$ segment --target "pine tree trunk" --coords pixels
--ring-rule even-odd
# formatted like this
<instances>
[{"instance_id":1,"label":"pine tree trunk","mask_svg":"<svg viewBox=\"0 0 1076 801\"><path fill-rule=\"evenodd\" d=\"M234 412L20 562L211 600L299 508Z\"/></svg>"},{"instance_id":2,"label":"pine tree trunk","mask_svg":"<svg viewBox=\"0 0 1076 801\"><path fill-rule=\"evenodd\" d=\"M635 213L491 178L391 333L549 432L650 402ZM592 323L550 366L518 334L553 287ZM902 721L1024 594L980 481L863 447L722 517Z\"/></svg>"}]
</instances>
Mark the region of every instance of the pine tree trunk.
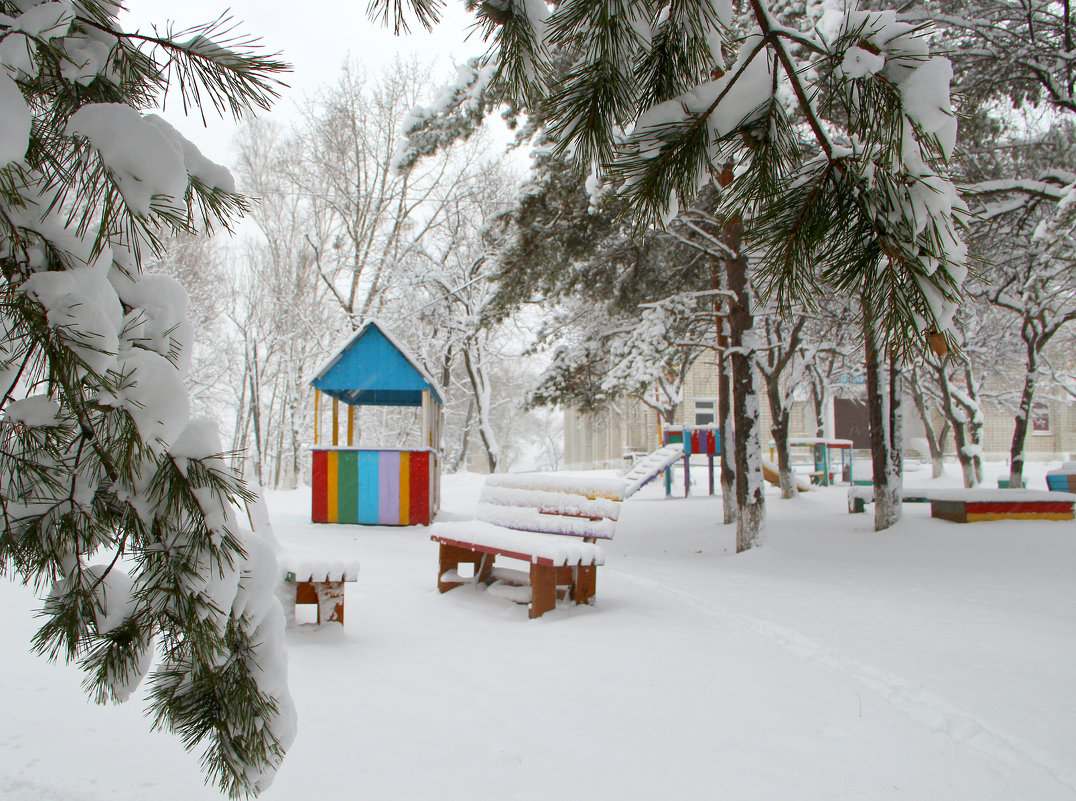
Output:
<instances>
[{"instance_id":1,"label":"pine tree trunk","mask_svg":"<svg viewBox=\"0 0 1076 801\"><path fill-rule=\"evenodd\" d=\"M735 451L734 455L737 510L737 553L748 550L759 543L765 512L761 467L759 400L755 383L755 333L753 329L752 302L746 257L727 260L728 288L736 295L729 314L732 354L732 399L735 433ZM729 241L735 242L734 250L739 251L741 226L731 224Z\"/></svg>"},{"instance_id":2,"label":"pine tree trunk","mask_svg":"<svg viewBox=\"0 0 1076 801\"><path fill-rule=\"evenodd\" d=\"M904 367L900 357L892 353L889 362L889 442L887 482L893 503L896 509L896 517L893 522L900 518L902 511L904 435L903 412L903 404L905 377Z\"/></svg>"},{"instance_id":3,"label":"pine tree trunk","mask_svg":"<svg viewBox=\"0 0 1076 801\"><path fill-rule=\"evenodd\" d=\"M869 416L874 490L875 530L879 531L890 527L901 518L901 498L899 485L893 486L893 467L890 452L890 410L889 397L886 387L884 362L878 348L879 346L873 313L864 303L865 364L866 368L867 402Z\"/></svg>"}]
</instances>

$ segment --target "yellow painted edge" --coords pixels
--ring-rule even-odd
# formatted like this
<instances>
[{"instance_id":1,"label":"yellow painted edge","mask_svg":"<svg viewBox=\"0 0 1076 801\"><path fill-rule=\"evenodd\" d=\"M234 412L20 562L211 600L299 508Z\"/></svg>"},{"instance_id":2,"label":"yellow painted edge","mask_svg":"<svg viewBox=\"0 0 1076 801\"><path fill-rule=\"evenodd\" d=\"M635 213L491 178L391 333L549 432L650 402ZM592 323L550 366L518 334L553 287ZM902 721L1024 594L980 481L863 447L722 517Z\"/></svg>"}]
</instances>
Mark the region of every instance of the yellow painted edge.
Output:
<instances>
[{"instance_id":1,"label":"yellow painted edge","mask_svg":"<svg viewBox=\"0 0 1076 801\"><path fill-rule=\"evenodd\" d=\"M983 513L967 514L967 522L978 522L1000 520L1061 520L1065 521L1074 519L1074 515L1070 513L1056 512L1058 513Z\"/></svg>"},{"instance_id":2,"label":"yellow painted edge","mask_svg":"<svg viewBox=\"0 0 1076 801\"><path fill-rule=\"evenodd\" d=\"M338 451L328 451L326 468L327 475L326 479L327 489L327 514L328 522L334 523L339 522L338 509Z\"/></svg>"},{"instance_id":3,"label":"yellow painted edge","mask_svg":"<svg viewBox=\"0 0 1076 801\"><path fill-rule=\"evenodd\" d=\"M319 425L318 427L319 410L320 390L315 389L314 394L314 443L315 445L319 444Z\"/></svg>"},{"instance_id":4,"label":"yellow painted edge","mask_svg":"<svg viewBox=\"0 0 1076 801\"><path fill-rule=\"evenodd\" d=\"M401 525L410 525L409 515L410 499L410 471L409 466L410 454L404 451L400 456L399 489L399 521Z\"/></svg>"}]
</instances>

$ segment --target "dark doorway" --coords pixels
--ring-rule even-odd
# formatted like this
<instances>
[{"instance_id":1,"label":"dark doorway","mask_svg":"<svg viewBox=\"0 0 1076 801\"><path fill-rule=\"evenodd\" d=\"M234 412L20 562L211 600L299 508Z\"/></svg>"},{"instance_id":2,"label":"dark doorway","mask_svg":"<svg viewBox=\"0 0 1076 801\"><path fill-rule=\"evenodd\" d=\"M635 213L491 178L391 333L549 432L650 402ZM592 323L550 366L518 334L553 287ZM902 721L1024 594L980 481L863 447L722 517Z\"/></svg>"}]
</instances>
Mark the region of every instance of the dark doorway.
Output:
<instances>
[{"instance_id":1,"label":"dark doorway","mask_svg":"<svg viewBox=\"0 0 1076 801\"><path fill-rule=\"evenodd\" d=\"M836 398L834 402L834 414L835 434L836 438L852 440L854 449L871 449L870 438L869 413L865 402L853 399Z\"/></svg>"}]
</instances>

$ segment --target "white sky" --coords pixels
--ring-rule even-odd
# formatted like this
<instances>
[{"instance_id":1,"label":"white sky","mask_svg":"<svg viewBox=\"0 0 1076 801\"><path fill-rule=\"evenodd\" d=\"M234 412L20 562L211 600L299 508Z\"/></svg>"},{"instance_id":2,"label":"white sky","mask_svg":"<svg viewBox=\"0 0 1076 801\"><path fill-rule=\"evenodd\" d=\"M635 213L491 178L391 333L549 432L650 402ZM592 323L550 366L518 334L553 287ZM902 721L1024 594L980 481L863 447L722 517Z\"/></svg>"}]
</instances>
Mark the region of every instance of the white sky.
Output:
<instances>
[{"instance_id":1,"label":"white sky","mask_svg":"<svg viewBox=\"0 0 1076 801\"><path fill-rule=\"evenodd\" d=\"M127 0L126 27L147 29L154 24L163 29L169 21L179 30L213 20L226 11L239 22L239 33L260 37L268 53L280 52L283 59L293 65L293 71L283 79L292 87L283 91L272 112L272 117L288 119L303 96L311 93L320 86L334 81L342 63L349 57L372 75L391 63L397 55L407 57L415 53L423 63L434 63L435 83L448 83L455 77L451 66L486 50L478 33L470 33L470 17L458 0L448 2L444 20L430 35L415 23L410 34L398 37L366 19L367 0L321 0L314 2L275 0L198 0ZM207 116L208 129L197 119L183 120L178 102L165 115L212 160L225 164L231 163L231 139L235 129L230 119L220 120Z\"/></svg>"}]
</instances>

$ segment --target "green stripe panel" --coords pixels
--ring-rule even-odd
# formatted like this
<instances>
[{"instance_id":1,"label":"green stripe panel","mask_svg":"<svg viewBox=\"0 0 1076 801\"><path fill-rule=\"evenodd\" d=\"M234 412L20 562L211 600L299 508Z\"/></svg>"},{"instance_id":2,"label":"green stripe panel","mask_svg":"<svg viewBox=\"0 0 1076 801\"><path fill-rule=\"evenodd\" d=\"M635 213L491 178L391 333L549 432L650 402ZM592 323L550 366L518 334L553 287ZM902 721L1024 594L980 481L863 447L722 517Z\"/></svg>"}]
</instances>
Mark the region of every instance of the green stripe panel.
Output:
<instances>
[{"instance_id":1,"label":"green stripe panel","mask_svg":"<svg viewBox=\"0 0 1076 801\"><path fill-rule=\"evenodd\" d=\"M358 452L340 451L338 458L338 522L355 524L359 522L358 509L359 479Z\"/></svg>"}]
</instances>

